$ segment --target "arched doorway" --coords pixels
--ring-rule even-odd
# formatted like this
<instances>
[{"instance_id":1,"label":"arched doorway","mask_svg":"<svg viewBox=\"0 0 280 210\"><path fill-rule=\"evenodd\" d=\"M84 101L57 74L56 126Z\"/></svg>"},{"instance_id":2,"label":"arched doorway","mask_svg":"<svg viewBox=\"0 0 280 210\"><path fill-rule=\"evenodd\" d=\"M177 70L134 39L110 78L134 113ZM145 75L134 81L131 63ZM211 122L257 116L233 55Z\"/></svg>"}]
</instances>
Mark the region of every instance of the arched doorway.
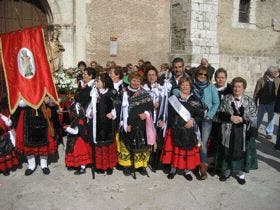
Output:
<instances>
[{"instance_id":1,"label":"arched doorway","mask_svg":"<svg viewBox=\"0 0 280 210\"><path fill-rule=\"evenodd\" d=\"M52 21L52 15L50 7L47 0L0 0L0 34L6 33L18 30L22 28L26 28L35 26L40 25L48 25L48 22ZM5 83L4 78L3 67L0 58L0 101L0 105L6 102L6 98L7 96L5 88Z\"/></svg>"},{"instance_id":2,"label":"arched doorway","mask_svg":"<svg viewBox=\"0 0 280 210\"><path fill-rule=\"evenodd\" d=\"M48 20L52 20L52 15L49 4L48 4L47 0L0 0L0 34L18 30L22 28L30 27L38 25L48 25Z\"/></svg>"}]
</instances>

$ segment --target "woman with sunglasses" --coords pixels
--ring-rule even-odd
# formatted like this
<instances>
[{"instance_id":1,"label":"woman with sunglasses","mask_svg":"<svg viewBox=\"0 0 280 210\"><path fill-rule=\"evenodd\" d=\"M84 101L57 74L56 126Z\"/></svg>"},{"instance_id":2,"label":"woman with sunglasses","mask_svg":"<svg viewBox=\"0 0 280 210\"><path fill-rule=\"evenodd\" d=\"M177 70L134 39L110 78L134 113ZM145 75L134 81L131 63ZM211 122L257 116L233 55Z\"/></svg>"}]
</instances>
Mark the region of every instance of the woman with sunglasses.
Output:
<instances>
[{"instance_id":1,"label":"woman with sunglasses","mask_svg":"<svg viewBox=\"0 0 280 210\"><path fill-rule=\"evenodd\" d=\"M202 139L201 162L200 167L201 179L204 180L207 178L207 170L208 166L207 155L207 145L208 139L210 135L212 127L212 120L217 111L220 102L219 99L218 93L216 88L211 82L210 84L210 79L208 74L207 72L207 68L200 66L196 72L195 78L193 86L193 93L200 101L201 102L204 109L204 118L202 121L201 129Z\"/></svg>"}]
</instances>

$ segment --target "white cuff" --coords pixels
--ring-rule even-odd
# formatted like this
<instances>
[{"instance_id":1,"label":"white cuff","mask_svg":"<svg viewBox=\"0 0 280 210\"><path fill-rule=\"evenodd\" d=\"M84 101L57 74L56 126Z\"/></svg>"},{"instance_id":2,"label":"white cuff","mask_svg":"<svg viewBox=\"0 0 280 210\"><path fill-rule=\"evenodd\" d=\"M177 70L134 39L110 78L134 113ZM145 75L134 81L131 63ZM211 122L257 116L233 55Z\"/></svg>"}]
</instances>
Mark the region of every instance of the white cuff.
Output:
<instances>
[{"instance_id":1,"label":"white cuff","mask_svg":"<svg viewBox=\"0 0 280 210\"><path fill-rule=\"evenodd\" d=\"M13 124L12 123L11 119L10 119L4 115L2 115L1 118L4 122L7 127L9 127Z\"/></svg>"},{"instance_id":2,"label":"white cuff","mask_svg":"<svg viewBox=\"0 0 280 210\"><path fill-rule=\"evenodd\" d=\"M68 127L66 128L66 132L71 133L69 134L77 135L78 133L78 127L77 126L74 128Z\"/></svg>"},{"instance_id":3,"label":"white cuff","mask_svg":"<svg viewBox=\"0 0 280 210\"><path fill-rule=\"evenodd\" d=\"M8 131L10 135L10 139L14 147L15 147L15 145L16 141L15 143L16 135L15 130L11 130L9 131Z\"/></svg>"},{"instance_id":4,"label":"white cuff","mask_svg":"<svg viewBox=\"0 0 280 210\"><path fill-rule=\"evenodd\" d=\"M114 121L116 118L117 117L115 108L111 110L111 113L113 117L112 118Z\"/></svg>"}]
</instances>

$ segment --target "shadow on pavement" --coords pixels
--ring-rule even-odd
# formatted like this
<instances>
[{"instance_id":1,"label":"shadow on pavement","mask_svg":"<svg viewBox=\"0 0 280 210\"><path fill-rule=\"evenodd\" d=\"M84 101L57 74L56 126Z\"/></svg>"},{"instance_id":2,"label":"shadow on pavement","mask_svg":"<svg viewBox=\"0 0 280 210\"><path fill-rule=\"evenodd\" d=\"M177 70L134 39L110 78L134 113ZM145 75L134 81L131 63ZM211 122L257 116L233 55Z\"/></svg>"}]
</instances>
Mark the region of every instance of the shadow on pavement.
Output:
<instances>
[{"instance_id":1,"label":"shadow on pavement","mask_svg":"<svg viewBox=\"0 0 280 210\"><path fill-rule=\"evenodd\" d=\"M260 160L266 163L278 171L280 171L280 151L275 150L274 147L275 144L271 142L266 139L265 135L259 133L256 144L257 150L266 155L268 156L264 156L263 154L258 154L258 160ZM273 159L268 157L269 156L275 157ZM279 159L278 161L274 159Z\"/></svg>"}]
</instances>

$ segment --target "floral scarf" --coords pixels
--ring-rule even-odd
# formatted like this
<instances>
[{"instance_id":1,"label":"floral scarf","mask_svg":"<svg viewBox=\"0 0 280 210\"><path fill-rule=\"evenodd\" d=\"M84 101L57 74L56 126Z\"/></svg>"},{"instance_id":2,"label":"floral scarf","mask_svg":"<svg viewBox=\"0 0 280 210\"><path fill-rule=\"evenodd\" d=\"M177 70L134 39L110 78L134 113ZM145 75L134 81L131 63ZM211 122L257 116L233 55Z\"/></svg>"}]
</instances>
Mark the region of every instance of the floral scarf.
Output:
<instances>
[{"instance_id":1,"label":"floral scarf","mask_svg":"<svg viewBox=\"0 0 280 210\"><path fill-rule=\"evenodd\" d=\"M210 83L207 79L204 83L203 81L203 83L197 80L195 80L193 85L192 92L194 95L194 96L198 98L202 104L203 108L206 110L208 110L208 108L204 101L203 102L204 89L208 87Z\"/></svg>"}]
</instances>

